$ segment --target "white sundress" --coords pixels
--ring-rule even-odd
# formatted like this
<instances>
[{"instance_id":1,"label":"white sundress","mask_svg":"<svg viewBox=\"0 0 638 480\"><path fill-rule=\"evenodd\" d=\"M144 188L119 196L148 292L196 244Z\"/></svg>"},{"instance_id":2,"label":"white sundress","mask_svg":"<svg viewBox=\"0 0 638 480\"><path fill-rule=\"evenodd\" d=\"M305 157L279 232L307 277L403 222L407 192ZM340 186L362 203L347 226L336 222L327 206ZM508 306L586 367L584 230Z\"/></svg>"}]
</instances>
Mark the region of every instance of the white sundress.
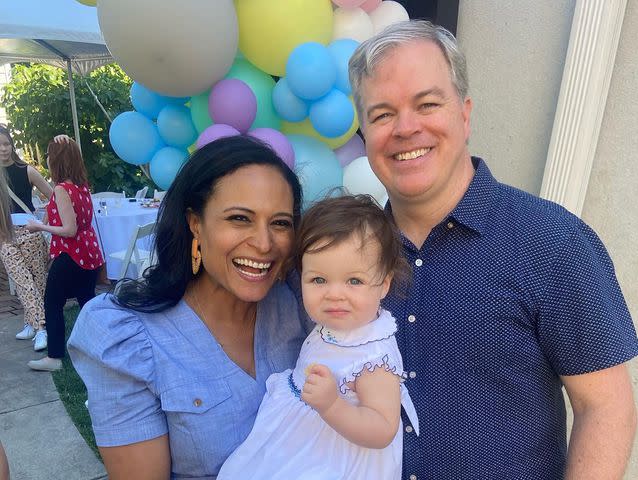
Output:
<instances>
[{"instance_id":1,"label":"white sundress","mask_svg":"<svg viewBox=\"0 0 638 480\"><path fill-rule=\"evenodd\" d=\"M381 367L405 379L401 357L394 335L397 329L395 320L389 312L382 309L377 319L352 331L337 331L317 325L304 342L295 369L273 374L268 379L266 385L267 390L260 406L254 426L248 437L226 461L218 474L217 480L241 479L246 480L340 480L401 479L403 429L401 424L394 439L385 449L372 449L359 446L347 440L325 423L318 413L300 399L301 391L305 382L307 368L314 363L324 364L331 370L337 381L341 397L353 404L358 404L356 393L350 390L346 384L356 379L364 369L372 370ZM419 430L417 415L406 387L401 383L401 402L417 435Z\"/></svg>"}]
</instances>

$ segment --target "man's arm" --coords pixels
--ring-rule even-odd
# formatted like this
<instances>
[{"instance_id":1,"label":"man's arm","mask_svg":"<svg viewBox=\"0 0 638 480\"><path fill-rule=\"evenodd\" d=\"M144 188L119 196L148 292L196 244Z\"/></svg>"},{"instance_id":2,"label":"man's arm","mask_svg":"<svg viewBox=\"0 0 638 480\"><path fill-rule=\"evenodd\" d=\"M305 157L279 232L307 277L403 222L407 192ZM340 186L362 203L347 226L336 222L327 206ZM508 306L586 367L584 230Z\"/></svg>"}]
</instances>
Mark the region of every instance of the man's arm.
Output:
<instances>
[{"instance_id":1,"label":"man's arm","mask_svg":"<svg viewBox=\"0 0 638 480\"><path fill-rule=\"evenodd\" d=\"M560 377L564 384L574 412L574 421L569 444L565 480L618 480L622 478L630 455L636 429L636 412L631 383L625 363L610 368L586 374Z\"/></svg>"}]
</instances>

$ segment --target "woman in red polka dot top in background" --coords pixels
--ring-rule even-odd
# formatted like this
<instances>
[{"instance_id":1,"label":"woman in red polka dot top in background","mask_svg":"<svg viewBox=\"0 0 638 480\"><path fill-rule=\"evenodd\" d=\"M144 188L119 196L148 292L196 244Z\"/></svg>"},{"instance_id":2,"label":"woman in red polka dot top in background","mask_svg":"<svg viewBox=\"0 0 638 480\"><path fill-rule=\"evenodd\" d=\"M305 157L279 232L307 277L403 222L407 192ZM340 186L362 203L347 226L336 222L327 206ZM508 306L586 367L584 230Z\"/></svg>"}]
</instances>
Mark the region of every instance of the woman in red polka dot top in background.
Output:
<instances>
[{"instance_id":1,"label":"woman in red polka dot top in background","mask_svg":"<svg viewBox=\"0 0 638 480\"><path fill-rule=\"evenodd\" d=\"M49 143L47 151L49 172L55 185L51 199L47 207L48 224L31 222L25 227L31 231L43 231L51 233L50 256L53 260L48 274L44 302L48 342L48 356L41 359L28 362L28 366L35 370L51 371L60 369L64 355L65 335L63 308L67 299L76 297L81 308L89 300L95 296L95 287L99 269L104 262L99 246L97 237L91 223L93 218L93 208L85 166L78 145L66 135L59 135Z\"/></svg>"}]
</instances>

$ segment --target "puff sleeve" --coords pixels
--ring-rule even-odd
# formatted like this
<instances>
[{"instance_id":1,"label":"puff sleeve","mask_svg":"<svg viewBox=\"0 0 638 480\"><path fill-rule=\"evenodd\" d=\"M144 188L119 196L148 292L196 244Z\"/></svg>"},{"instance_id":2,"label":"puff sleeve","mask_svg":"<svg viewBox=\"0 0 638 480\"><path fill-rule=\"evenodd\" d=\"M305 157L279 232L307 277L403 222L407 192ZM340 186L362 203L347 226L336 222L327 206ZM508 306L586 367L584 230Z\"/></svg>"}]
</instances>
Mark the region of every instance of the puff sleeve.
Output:
<instances>
[{"instance_id":1,"label":"puff sleeve","mask_svg":"<svg viewBox=\"0 0 638 480\"><path fill-rule=\"evenodd\" d=\"M68 342L68 351L74 366L87 387L89 402L89 410L97 445L105 447L126 445L155 438L168 432L167 424L155 387L155 370L152 347L139 313L120 307L113 302L112 296L105 294L97 297L86 304L79 315Z\"/></svg>"}]
</instances>

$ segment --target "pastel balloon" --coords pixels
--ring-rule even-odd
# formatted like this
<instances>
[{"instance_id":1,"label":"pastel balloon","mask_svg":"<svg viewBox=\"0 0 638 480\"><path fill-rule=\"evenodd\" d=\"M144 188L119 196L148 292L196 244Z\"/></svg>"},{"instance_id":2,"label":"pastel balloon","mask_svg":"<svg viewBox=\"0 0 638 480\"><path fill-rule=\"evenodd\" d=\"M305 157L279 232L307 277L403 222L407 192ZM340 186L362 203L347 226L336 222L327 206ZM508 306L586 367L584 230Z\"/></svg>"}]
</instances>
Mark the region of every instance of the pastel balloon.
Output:
<instances>
[{"instance_id":1,"label":"pastel balloon","mask_svg":"<svg viewBox=\"0 0 638 480\"><path fill-rule=\"evenodd\" d=\"M229 125L243 133L247 132L256 117L257 107L257 101L256 97L248 85L244 81L232 78L230 79L224 79L215 84L211 91L209 98L209 112L210 116L214 122Z\"/></svg>"},{"instance_id":2,"label":"pastel balloon","mask_svg":"<svg viewBox=\"0 0 638 480\"><path fill-rule=\"evenodd\" d=\"M197 138L197 132L191 118L189 109L184 106L168 105L160 111L157 120L157 128L162 139L167 145L179 148L185 148L192 144Z\"/></svg>"},{"instance_id":3,"label":"pastel balloon","mask_svg":"<svg viewBox=\"0 0 638 480\"><path fill-rule=\"evenodd\" d=\"M191 119L198 133L202 133L205 129L213 123L208 110L208 101L210 94L210 89L207 90L198 95L191 97L190 103Z\"/></svg>"},{"instance_id":4,"label":"pastel balloon","mask_svg":"<svg viewBox=\"0 0 638 480\"><path fill-rule=\"evenodd\" d=\"M371 20L368 14L360 8L347 9L343 8L337 8L334 13L333 39L342 39L346 38L355 40L358 42L363 42L372 36L374 32L374 28Z\"/></svg>"},{"instance_id":5,"label":"pastel balloon","mask_svg":"<svg viewBox=\"0 0 638 480\"><path fill-rule=\"evenodd\" d=\"M349 129L354 119L354 109L347 96L341 91L333 88L328 94L311 104L309 114L309 118L313 126L320 135L331 138L336 138L346 133Z\"/></svg>"},{"instance_id":6,"label":"pastel balloon","mask_svg":"<svg viewBox=\"0 0 638 480\"><path fill-rule=\"evenodd\" d=\"M326 45L332 37L332 4L330 0L255 0L245 1L235 1L239 27L239 48L247 60L266 73L280 77L285 75L286 61L292 51L296 46L306 42L316 42Z\"/></svg>"},{"instance_id":7,"label":"pastel balloon","mask_svg":"<svg viewBox=\"0 0 638 480\"><path fill-rule=\"evenodd\" d=\"M149 170L151 177L157 186L164 190L169 188L180 169L188 158L188 154L186 150L179 149L172 147L164 147L157 152L151 160Z\"/></svg>"},{"instance_id":8,"label":"pastel balloon","mask_svg":"<svg viewBox=\"0 0 638 480\"><path fill-rule=\"evenodd\" d=\"M158 93L175 96L192 96L204 91L225 76L233 62L238 45L238 26L235 8L232 0L217 0L213 2L201 0L184 2L179 0L106 0L98 2L97 9L100 28L109 50L117 62L130 77Z\"/></svg>"},{"instance_id":9,"label":"pastel balloon","mask_svg":"<svg viewBox=\"0 0 638 480\"><path fill-rule=\"evenodd\" d=\"M286 136L282 133L280 131L269 128L257 128L249 132L248 135L259 139L269 145L286 164L292 169L294 165L295 157L294 151L290 142Z\"/></svg>"},{"instance_id":10,"label":"pastel balloon","mask_svg":"<svg viewBox=\"0 0 638 480\"><path fill-rule=\"evenodd\" d=\"M256 98L257 104L257 110L255 119L250 128L258 128L265 127L279 129L281 124L281 119L277 114L273 105L272 99L272 95L275 85L275 81L271 76L257 68L248 61L242 58L237 58L225 78L234 78L242 81L249 86Z\"/></svg>"},{"instance_id":11,"label":"pastel balloon","mask_svg":"<svg viewBox=\"0 0 638 480\"><path fill-rule=\"evenodd\" d=\"M358 42L351 39L345 38L343 39L335 40L327 47L329 52L333 58L336 66L337 72L335 87L347 95L351 95L351 87L349 79L348 67L348 63L354 51L358 47Z\"/></svg>"},{"instance_id":12,"label":"pastel balloon","mask_svg":"<svg viewBox=\"0 0 638 480\"><path fill-rule=\"evenodd\" d=\"M124 161L136 165L141 165L149 162L157 150L164 146L157 128L151 119L138 112L129 111L120 114L112 121L109 131L109 136L110 142L116 154Z\"/></svg>"},{"instance_id":13,"label":"pastel balloon","mask_svg":"<svg viewBox=\"0 0 638 480\"><path fill-rule=\"evenodd\" d=\"M241 133L236 129L231 126L223 124L213 124L205 129L200 135L197 140L196 143L197 148L200 148L205 145L213 141L223 137L235 136Z\"/></svg>"},{"instance_id":14,"label":"pastel balloon","mask_svg":"<svg viewBox=\"0 0 638 480\"><path fill-rule=\"evenodd\" d=\"M308 103L293 93L288 84L286 77L282 77L277 82L272 92L272 103L276 111L282 119L291 122L296 122L304 120L308 116L309 108Z\"/></svg>"},{"instance_id":15,"label":"pastel balloon","mask_svg":"<svg viewBox=\"0 0 638 480\"><path fill-rule=\"evenodd\" d=\"M401 21L409 20L409 14L401 4L392 0L383 0L377 8L370 12L369 15L373 25L375 35L388 26Z\"/></svg>"},{"instance_id":16,"label":"pastel balloon","mask_svg":"<svg viewBox=\"0 0 638 480\"><path fill-rule=\"evenodd\" d=\"M359 127L358 119L355 110L355 114L353 122L349 130L344 134L339 137L331 138L320 135L313 126L309 118L306 119L301 122L290 122L282 121L282 132L287 135L294 134L306 135L321 141L334 150L345 144L355 133Z\"/></svg>"},{"instance_id":17,"label":"pastel balloon","mask_svg":"<svg viewBox=\"0 0 638 480\"><path fill-rule=\"evenodd\" d=\"M171 97L161 95L149 89L137 82L133 82L130 93L131 102L135 110L143 114L151 119L156 119L161 109L170 104L173 105L184 105L188 99L184 97Z\"/></svg>"},{"instance_id":18,"label":"pastel balloon","mask_svg":"<svg viewBox=\"0 0 638 480\"><path fill-rule=\"evenodd\" d=\"M386 189L373 172L365 155L355 159L344 168L343 173L343 186L352 194L368 194L374 197L377 202L383 206L387 198Z\"/></svg>"},{"instance_id":19,"label":"pastel balloon","mask_svg":"<svg viewBox=\"0 0 638 480\"><path fill-rule=\"evenodd\" d=\"M364 0L364 2L359 5L360 8L366 12L369 13L377 8L380 4L382 0Z\"/></svg>"},{"instance_id":20,"label":"pastel balloon","mask_svg":"<svg viewBox=\"0 0 638 480\"><path fill-rule=\"evenodd\" d=\"M359 135L355 134L342 146L336 149L335 150L335 154L342 167L345 167L355 159L366 155L365 145L362 139Z\"/></svg>"},{"instance_id":21,"label":"pastel balloon","mask_svg":"<svg viewBox=\"0 0 638 480\"><path fill-rule=\"evenodd\" d=\"M359 6L365 0L332 0L334 4L338 6L338 7L349 8L354 8Z\"/></svg>"},{"instance_id":22,"label":"pastel balloon","mask_svg":"<svg viewBox=\"0 0 638 480\"><path fill-rule=\"evenodd\" d=\"M91 6L95 7L97 4L97 0L75 0L78 2L82 4L87 6Z\"/></svg>"},{"instance_id":23,"label":"pastel balloon","mask_svg":"<svg viewBox=\"0 0 638 480\"><path fill-rule=\"evenodd\" d=\"M326 94L332 87L336 80L337 72L335 63L331 54L325 46L315 42L307 42L296 47L290 55L286 64L286 76L288 85L293 93L299 97L306 100L314 100L319 98Z\"/></svg>"},{"instance_id":24,"label":"pastel balloon","mask_svg":"<svg viewBox=\"0 0 638 480\"><path fill-rule=\"evenodd\" d=\"M325 197L334 189L343 186L343 171L334 153L322 142L314 138L302 135L289 135L288 137L295 153L295 163L294 170L300 181L303 193L303 207L307 208L311 203Z\"/></svg>"}]
</instances>

